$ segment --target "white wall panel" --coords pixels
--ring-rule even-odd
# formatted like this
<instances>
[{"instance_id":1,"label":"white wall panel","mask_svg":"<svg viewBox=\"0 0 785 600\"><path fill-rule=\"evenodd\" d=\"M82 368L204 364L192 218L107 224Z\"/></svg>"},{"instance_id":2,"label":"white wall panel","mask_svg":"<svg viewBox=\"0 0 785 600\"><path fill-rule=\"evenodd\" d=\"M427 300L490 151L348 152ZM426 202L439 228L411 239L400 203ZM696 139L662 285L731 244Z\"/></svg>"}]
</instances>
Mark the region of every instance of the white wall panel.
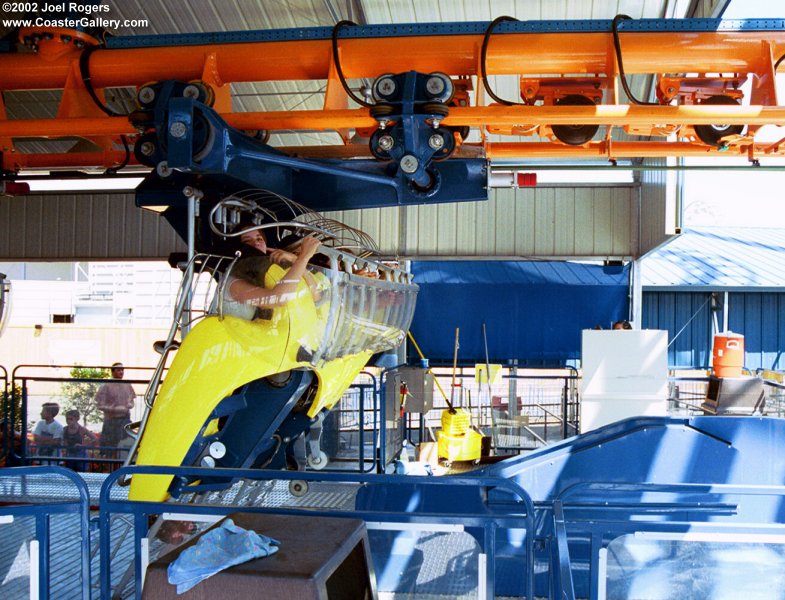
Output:
<instances>
[{"instance_id":1,"label":"white wall panel","mask_svg":"<svg viewBox=\"0 0 785 600\"><path fill-rule=\"evenodd\" d=\"M676 176L673 171L657 170L641 171L640 239L640 256L657 247L675 235L680 224L679 208L676 202ZM667 159L648 159L643 163L654 166L663 166L667 164Z\"/></svg>"},{"instance_id":2,"label":"white wall panel","mask_svg":"<svg viewBox=\"0 0 785 600\"><path fill-rule=\"evenodd\" d=\"M633 235L637 224L638 186L611 187L494 189L488 202L469 202L327 213L332 217L363 229L377 240L384 256L406 258L494 258L507 259L536 258L627 258L637 255L637 235Z\"/></svg>"},{"instance_id":3,"label":"white wall panel","mask_svg":"<svg viewBox=\"0 0 785 600\"><path fill-rule=\"evenodd\" d=\"M165 259L171 252L184 250L185 246L165 220L157 214L137 208L132 194L86 194L34 195L12 198L0 197L0 260L46 260Z\"/></svg>"}]
</instances>

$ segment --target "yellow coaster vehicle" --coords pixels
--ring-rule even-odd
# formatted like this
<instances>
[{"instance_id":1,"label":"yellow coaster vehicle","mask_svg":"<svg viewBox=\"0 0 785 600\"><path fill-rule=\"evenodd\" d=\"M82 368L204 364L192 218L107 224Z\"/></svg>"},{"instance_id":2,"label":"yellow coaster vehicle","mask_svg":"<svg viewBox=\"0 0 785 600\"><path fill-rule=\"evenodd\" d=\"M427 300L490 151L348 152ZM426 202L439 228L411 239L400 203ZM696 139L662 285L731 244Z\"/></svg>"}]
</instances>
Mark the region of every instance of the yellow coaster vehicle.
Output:
<instances>
[{"instance_id":1,"label":"yellow coaster vehicle","mask_svg":"<svg viewBox=\"0 0 785 600\"><path fill-rule=\"evenodd\" d=\"M351 274L359 269L353 256L324 246L318 251L329 260L329 267L309 267L309 273L299 280L295 296L283 306L257 311L251 320L227 314L224 288L232 268L225 271L208 315L196 324L179 347L159 392L141 425L137 443L130 455L137 465L177 465L240 468L285 468L292 465L294 441L335 405L373 354L395 347L402 341L412 319L417 289L405 272L363 259L360 266L374 277ZM131 482L130 499L162 502L170 495L227 487L227 479L184 481L161 475L134 475ZM284 277L285 269L272 264L264 276L265 288L271 288ZM201 257L201 264L230 263L231 259Z\"/></svg>"}]
</instances>

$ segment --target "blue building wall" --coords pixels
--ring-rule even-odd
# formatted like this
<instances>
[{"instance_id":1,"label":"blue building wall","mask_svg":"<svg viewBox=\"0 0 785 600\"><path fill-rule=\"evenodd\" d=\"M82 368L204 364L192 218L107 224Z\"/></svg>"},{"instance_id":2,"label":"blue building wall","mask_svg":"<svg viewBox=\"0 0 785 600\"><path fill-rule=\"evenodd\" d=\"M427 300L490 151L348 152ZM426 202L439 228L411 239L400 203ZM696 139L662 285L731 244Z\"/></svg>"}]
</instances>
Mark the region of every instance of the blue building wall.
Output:
<instances>
[{"instance_id":1,"label":"blue building wall","mask_svg":"<svg viewBox=\"0 0 785 600\"><path fill-rule=\"evenodd\" d=\"M708 368L711 363L712 338L713 334L711 292L656 292L648 291L643 294L642 327L652 329L666 329L669 333L668 361L670 366ZM785 369L785 293L761 292L739 292L728 294L728 320L729 330L745 335L745 366L749 369ZM721 306L716 317L722 327L722 312Z\"/></svg>"},{"instance_id":2,"label":"blue building wall","mask_svg":"<svg viewBox=\"0 0 785 600\"><path fill-rule=\"evenodd\" d=\"M750 369L785 369L785 293L729 293L729 327L731 331L745 334L745 366Z\"/></svg>"}]
</instances>

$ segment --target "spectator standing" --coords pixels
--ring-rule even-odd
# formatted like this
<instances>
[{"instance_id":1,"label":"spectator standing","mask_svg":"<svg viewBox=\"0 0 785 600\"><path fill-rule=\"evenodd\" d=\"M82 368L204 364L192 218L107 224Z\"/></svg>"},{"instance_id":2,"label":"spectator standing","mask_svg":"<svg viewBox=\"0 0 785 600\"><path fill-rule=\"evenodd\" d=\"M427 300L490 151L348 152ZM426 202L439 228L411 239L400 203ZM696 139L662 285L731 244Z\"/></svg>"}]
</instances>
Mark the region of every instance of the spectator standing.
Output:
<instances>
[{"instance_id":1,"label":"spectator standing","mask_svg":"<svg viewBox=\"0 0 785 600\"><path fill-rule=\"evenodd\" d=\"M101 385L96 395L96 404L98 409L103 412L104 416L100 442L101 446L107 449L117 448L122 440L128 437L124 426L130 423L130 412L134 405L136 394L131 384L121 381L124 375L124 365L118 361L111 366L111 376L113 381L109 381ZM104 450L102 454L107 457L114 454L114 450Z\"/></svg>"}]
</instances>

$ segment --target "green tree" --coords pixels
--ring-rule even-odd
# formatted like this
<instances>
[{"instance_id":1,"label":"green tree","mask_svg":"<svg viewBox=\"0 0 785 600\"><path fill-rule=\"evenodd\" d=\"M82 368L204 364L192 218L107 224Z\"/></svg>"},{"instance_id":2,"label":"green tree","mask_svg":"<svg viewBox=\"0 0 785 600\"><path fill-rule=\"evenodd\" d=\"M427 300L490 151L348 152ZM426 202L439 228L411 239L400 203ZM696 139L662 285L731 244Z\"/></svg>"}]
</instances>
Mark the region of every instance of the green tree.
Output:
<instances>
[{"instance_id":1,"label":"green tree","mask_svg":"<svg viewBox=\"0 0 785 600\"><path fill-rule=\"evenodd\" d=\"M77 409L80 413L84 424L93 423L101 423L104 415L96 408L95 397L101 384L90 381L73 381L62 384L61 393L64 399L61 414L68 410ZM110 374L108 369L102 369L75 367L70 370L71 377L75 379L107 379Z\"/></svg>"},{"instance_id":2,"label":"green tree","mask_svg":"<svg viewBox=\"0 0 785 600\"><path fill-rule=\"evenodd\" d=\"M11 412L10 404L13 398L14 404L14 418L13 429L19 431L21 430L23 420L21 411L22 399L22 390L18 383L15 387L15 394L12 394L12 390L9 388L7 392L4 392L4 401L2 415L0 415L0 420L5 414L10 416Z\"/></svg>"}]
</instances>

